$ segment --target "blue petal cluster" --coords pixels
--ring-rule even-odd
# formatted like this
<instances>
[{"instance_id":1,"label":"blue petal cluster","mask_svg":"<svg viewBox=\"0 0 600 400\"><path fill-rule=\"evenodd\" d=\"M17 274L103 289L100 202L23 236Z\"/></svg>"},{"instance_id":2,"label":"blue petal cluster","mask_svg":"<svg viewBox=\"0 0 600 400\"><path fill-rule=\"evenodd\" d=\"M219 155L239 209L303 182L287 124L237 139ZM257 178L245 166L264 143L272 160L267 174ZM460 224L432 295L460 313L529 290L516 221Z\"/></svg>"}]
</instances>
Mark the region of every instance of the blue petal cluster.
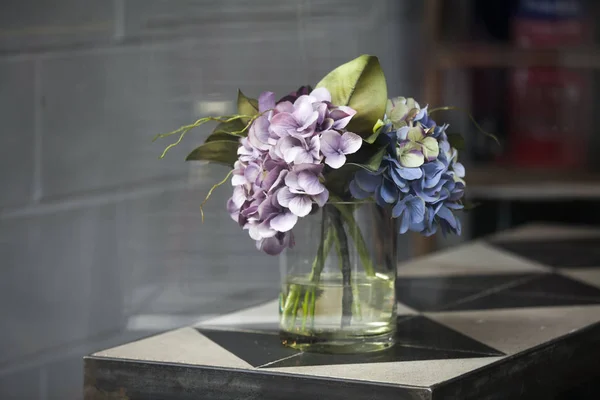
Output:
<instances>
[{"instance_id":1,"label":"blue petal cluster","mask_svg":"<svg viewBox=\"0 0 600 400\"><path fill-rule=\"evenodd\" d=\"M398 117L398 110L388 109L379 137L387 142L387 151L378 171L374 173L363 170L357 172L350 184L350 192L355 199L365 199L372 196L381 207L392 207L392 215L399 220L399 233L410 231L418 232L426 236L433 235L440 228L444 235L448 233L461 234L460 220L454 215L454 211L464 208L460 200L464 196L465 183L464 179L465 171L463 165L457 161L457 150L450 145L446 132L447 125L437 125L428 114L427 107L421 109L415 101L409 98L409 110ZM390 114L396 114L396 120L390 119ZM405 102L399 106L406 107L406 99L401 99Z\"/></svg>"}]
</instances>

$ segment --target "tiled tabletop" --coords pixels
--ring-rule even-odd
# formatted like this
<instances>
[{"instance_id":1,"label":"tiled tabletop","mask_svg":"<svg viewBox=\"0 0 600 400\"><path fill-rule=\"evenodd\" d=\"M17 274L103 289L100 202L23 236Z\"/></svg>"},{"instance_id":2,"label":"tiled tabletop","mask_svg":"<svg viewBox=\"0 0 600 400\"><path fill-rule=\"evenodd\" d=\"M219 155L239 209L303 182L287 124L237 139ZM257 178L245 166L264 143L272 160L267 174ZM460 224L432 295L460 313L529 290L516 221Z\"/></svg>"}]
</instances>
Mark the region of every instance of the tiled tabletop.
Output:
<instances>
[{"instance_id":1,"label":"tiled tabletop","mask_svg":"<svg viewBox=\"0 0 600 400\"><path fill-rule=\"evenodd\" d=\"M574 399L566 390L600 377L600 230L544 225L528 226L450 249L399 266L397 288L399 308L397 345L386 351L360 355L329 355L299 352L280 345L277 333L277 300L208 321L196 326L179 329L94 354L85 359L85 387L86 399L273 399L536 399L554 399L557 392Z\"/></svg>"}]
</instances>

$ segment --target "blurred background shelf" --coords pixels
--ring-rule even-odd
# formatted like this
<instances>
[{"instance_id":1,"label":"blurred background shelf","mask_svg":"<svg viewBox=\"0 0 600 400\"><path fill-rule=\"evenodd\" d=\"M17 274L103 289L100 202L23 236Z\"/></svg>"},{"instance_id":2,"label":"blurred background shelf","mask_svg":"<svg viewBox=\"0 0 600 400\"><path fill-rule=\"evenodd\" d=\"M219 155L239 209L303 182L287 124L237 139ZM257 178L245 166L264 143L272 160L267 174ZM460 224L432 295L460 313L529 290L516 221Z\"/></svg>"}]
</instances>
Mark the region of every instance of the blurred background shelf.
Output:
<instances>
[{"instance_id":1,"label":"blurred background shelf","mask_svg":"<svg viewBox=\"0 0 600 400\"><path fill-rule=\"evenodd\" d=\"M538 169L492 166L474 166L468 170L467 183L469 197L480 199L513 200L545 201L583 199L600 199L600 174L584 170L572 170L543 168Z\"/></svg>"},{"instance_id":2,"label":"blurred background shelf","mask_svg":"<svg viewBox=\"0 0 600 400\"><path fill-rule=\"evenodd\" d=\"M436 60L437 67L442 69L459 68L497 68L501 67L508 68L529 67L536 66L541 67L556 66L569 68L600 69L600 47L581 47L577 48L567 47L548 49L541 49L521 48L509 45L491 44L464 43L458 44L438 45L434 51L436 56L431 59Z\"/></svg>"},{"instance_id":3,"label":"blurred background shelf","mask_svg":"<svg viewBox=\"0 0 600 400\"><path fill-rule=\"evenodd\" d=\"M501 149L481 136L471 124L449 113L444 116L453 128L458 128L465 138L468 147L461 153L461 159L467 166L467 196L483 205L463 220L464 236L475 238L491 229L505 229L532 218L553 220L558 214L571 222L595 223L587 210L594 210L600 197L600 173L594 157L600 144L594 129L600 118L596 104L600 74L600 50L597 17L600 13L600 2L583 0L423 0L423 83L421 95L425 104L459 106L468 111L488 132L496 133L502 145ZM446 239L435 237L426 238L414 236L415 255L422 255L449 244ZM560 207L572 210L563 214Z\"/></svg>"}]
</instances>

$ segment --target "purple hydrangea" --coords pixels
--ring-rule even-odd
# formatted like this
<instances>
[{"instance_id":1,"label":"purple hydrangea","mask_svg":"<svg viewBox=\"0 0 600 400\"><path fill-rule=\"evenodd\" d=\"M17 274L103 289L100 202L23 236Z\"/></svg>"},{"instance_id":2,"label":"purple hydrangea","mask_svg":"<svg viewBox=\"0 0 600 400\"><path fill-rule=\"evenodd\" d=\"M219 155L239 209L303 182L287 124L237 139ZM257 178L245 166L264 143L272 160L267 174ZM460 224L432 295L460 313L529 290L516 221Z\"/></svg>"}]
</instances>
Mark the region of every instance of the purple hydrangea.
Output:
<instances>
[{"instance_id":1,"label":"purple hydrangea","mask_svg":"<svg viewBox=\"0 0 600 400\"><path fill-rule=\"evenodd\" d=\"M450 233L461 234L460 220L455 216L453 211L463 208L461 201L465 188L465 167L457 161L457 150L451 147L446 134L447 125L438 126L428 114L427 107L422 108L412 99L398 98L389 101L379 140L387 141L387 151L377 172L358 171L349 185L352 196L358 199L365 199L372 196L379 205L392 207L392 216L399 219L400 234L409 231L419 232L427 236L432 235L440 228L444 234Z\"/></svg>"},{"instance_id":2,"label":"purple hydrangea","mask_svg":"<svg viewBox=\"0 0 600 400\"><path fill-rule=\"evenodd\" d=\"M226 204L231 217L243 227L256 242L257 248L274 255L295 244L292 231L299 217L307 216L314 206L322 207L328 201L329 193L321 181L325 164L331 168L339 168L345 164L347 155L357 152L363 143L361 137L344 129L357 111L345 106L336 106L331 103L331 96L327 89L321 88L310 91L302 87L297 93L293 93L276 102L274 92L263 92L258 100L260 117L256 118L250 127L246 138L241 139L232 179L233 195Z\"/></svg>"}]
</instances>

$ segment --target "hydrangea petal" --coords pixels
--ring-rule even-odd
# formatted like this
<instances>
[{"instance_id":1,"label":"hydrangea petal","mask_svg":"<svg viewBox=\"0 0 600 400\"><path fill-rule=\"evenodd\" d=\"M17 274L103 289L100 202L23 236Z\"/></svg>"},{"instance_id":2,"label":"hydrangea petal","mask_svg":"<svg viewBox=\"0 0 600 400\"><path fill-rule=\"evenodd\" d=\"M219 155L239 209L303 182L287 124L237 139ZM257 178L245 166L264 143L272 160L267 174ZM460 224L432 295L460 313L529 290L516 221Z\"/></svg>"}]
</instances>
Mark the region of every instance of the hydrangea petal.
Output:
<instances>
[{"instance_id":1,"label":"hydrangea petal","mask_svg":"<svg viewBox=\"0 0 600 400\"><path fill-rule=\"evenodd\" d=\"M335 129L342 129L346 127L352 118L356 113L355 109L345 106L340 106L330 112L330 117L334 120L333 127Z\"/></svg>"},{"instance_id":2,"label":"hydrangea petal","mask_svg":"<svg viewBox=\"0 0 600 400\"><path fill-rule=\"evenodd\" d=\"M275 96L274 92L267 91L262 93L261 94L258 99L259 111L261 113L275 108Z\"/></svg>"},{"instance_id":3,"label":"hydrangea petal","mask_svg":"<svg viewBox=\"0 0 600 400\"><path fill-rule=\"evenodd\" d=\"M364 170L359 170L361 171L356 172L354 181L356 182L357 187L366 192L373 193L376 189L381 183L382 178L378 175L371 174Z\"/></svg>"},{"instance_id":4,"label":"hydrangea petal","mask_svg":"<svg viewBox=\"0 0 600 400\"><path fill-rule=\"evenodd\" d=\"M403 141L408 139L408 133L410 129L408 126L406 126L399 128L396 132L398 142L399 141Z\"/></svg>"},{"instance_id":5,"label":"hydrangea petal","mask_svg":"<svg viewBox=\"0 0 600 400\"><path fill-rule=\"evenodd\" d=\"M295 198L296 194L292 193L291 192L288 187L284 187L277 192L277 200L280 205L284 207L289 207L289 205L292 199Z\"/></svg>"},{"instance_id":6,"label":"hydrangea petal","mask_svg":"<svg viewBox=\"0 0 600 400\"><path fill-rule=\"evenodd\" d=\"M275 115L271 118L271 123L269 127L269 130L279 137L282 138L290 135L290 131L295 131L298 125L296 120L293 115L287 112L282 112Z\"/></svg>"},{"instance_id":7,"label":"hydrangea petal","mask_svg":"<svg viewBox=\"0 0 600 400\"><path fill-rule=\"evenodd\" d=\"M317 101L324 102L331 102L331 95L328 89L324 87L319 88L315 89L310 93L310 96L315 97Z\"/></svg>"},{"instance_id":8,"label":"hydrangea petal","mask_svg":"<svg viewBox=\"0 0 600 400\"><path fill-rule=\"evenodd\" d=\"M244 202L247 200L245 191L243 187L241 186L237 186L233 191L232 200L238 209L239 208L244 204Z\"/></svg>"},{"instance_id":9,"label":"hydrangea petal","mask_svg":"<svg viewBox=\"0 0 600 400\"><path fill-rule=\"evenodd\" d=\"M327 165L334 169L338 169L343 166L346 162L346 156L343 154L339 153L335 153L327 156L324 161Z\"/></svg>"},{"instance_id":10,"label":"hydrangea petal","mask_svg":"<svg viewBox=\"0 0 600 400\"><path fill-rule=\"evenodd\" d=\"M275 230L281 232L286 232L292 229L296 224L299 217L290 212L285 212L273 218L270 222L270 227Z\"/></svg>"},{"instance_id":11,"label":"hydrangea petal","mask_svg":"<svg viewBox=\"0 0 600 400\"><path fill-rule=\"evenodd\" d=\"M420 142L425 136L425 134L422 128L417 126L418 127L409 127L407 135L407 139L413 142Z\"/></svg>"},{"instance_id":12,"label":"hydrangea petal","mask_svg":"<svg viewBox=\"0 0 600 400\"><path fill-rule=\"evenodd\" d=\"M429 161L435 160L438 157L439 153L439 148L438 143L436 139L432 137L427 137L422 140L423 150L424 157Z\"/></svg>"},{"instance_id":13,"label":"hydrangea petal","mask_svg":"<svg viewBox=\"0 0 600 400\"><path fill-rule=\"evenodd\" d=\"M312 208L312 201L309 196L303 195L297 195L289 201L289 207L290 211L299 217L303 217L309 214Z\"/></svg>"},{"instance_id":14,"label":"hydrangea petal","mask_svg":"<svg viewBox=\"0 0 600 400\"><path fill-rule=\"evenodd\" d=\"M423 171L419 168L408 168L400 166L397 169L398 174L403 178L407 180L413 180L420 179L423 175Z\"/></svg>"},{"instance_id":15,"label":"hydrangea petal","mask_svg":"<svg viewBox=\"0 0 600 400\"><path fill-rule=\"evenodd\" d=\"M278 103L275 107L275 111L278 113L283 113L283 112L291 114L294 110L294 108L293 104L289 101L285 101Z\"/></svg>"},{"instance_id":16,"label":"hydrangea petal","mask_svg":"<svg viewBox=\"0 0 600 400\"><path fill-rule=\"evenodd\" d=\"M288 240L286 240L286 237L279 237L279 235L269 238L267 238L257 242L257 248L262 251L269 255L273 255L274 256L280 254L288 245Z\"/></svg>"},{"instance_id":17,"label":"hydrangea petal","mask_svg":"<svg viewBox=\"0 0 600 400\"><path fill-rule=\"evenodd\" d=\"M288 136L280 139L277 146L278 152L288 164L294 162L299 153L303 152L304 150L299 139L292 137Z\"/></svg>"},{"instance_id":18,"label":"hydrangea petal","mask_svg":"<svg viewBox=\"0 0 600 400\"><path fill-rule=\"evenodd\" d=\"M462 163L456 162L453 166L454 173L460 178L464 178L465 176L465 169Z\"/></svg>"},{"instance_id":19,"label":"hydrangea petal","mask_svg":"<svg viewBox=\"0 0 600 400\"><path fill-rule=\"evenodd\" d=\"M357 179L355 179L350 182L349 187L350 192L353 198L358 199L356 200L361 200L369 198L372 194L374 192L369 192L365 191L358 186L356 180Z\"/></svg>"},{"instance_id":20,"label":"hydrangea petal","mask_svg":"<svg viewBox=\"0 0 600 400\"><path fill-rule=\"evenodd\" d=\"M319 207L323 207L329 198L329 192L326 188L324 191L319 194L315 196L313 196L314 201L316 202Z\"/></svg>"},{"instance_id":21,"label":"hydrangea petal","mask_svg":"<svg viewBox=\"0 0 600 400\"><path fill-rule=\"evenodd\" d=\"M325 190L325 186L321 183L316 175L311 173L307 171L303 171L298 173L297 177L298 185L303 189L304 193L311 195L316 195L323 192Z\"/></svg>"},{"instance_id":22,"label":"hydrangea petal","mask_svg":"<svg viewBox=\"0 0 600 400\"><path fill-rule=\"evenodd\" d=\"M321 151L325 157L332 156L330 155L338 154L338 150L340 149L342 137L337 131L329 130L322 133L320 143Z\"/></svg>"},{"instance_id":23,"label":"hydrangea petal","mask_svg":"<svg viewBox=\"0 0 600 400\"><path fill-rule=\"evenodd\" d=\"M340 143L340 150L345 154L352 154L356 152L361 148L362 144L362 138L358 135L354 133L350 132L346 132L341 136Z\"/></svg>"},{"instance_id":24,"label":"hydrangea petal","mask_svg":"<svg viewBox=\"0 0 600 400\"><path fill-rule=\"evenodd\" d=\"M380 195L382 200L389 204L394 203L398 198L399 193L395 185L390 181L386 179L383 179L382 183L379 188Z\"/></svg>"},{"instance_id":25,"label":"hydrangea petal","mask_svg":"<svg viewBox=\"0 0 600 400\"><path fill-rule=\"evenodd\" d=\"M305 164L313 163L315 160L311 152L305 149L301 148L300 148L296 154L296 155L293 161L296 164Z\"/></svg>"},{"instance_id":26,"label":"hydrangea petal","mask_svg":"<svg viewBox=\"0 0 600 400\"><path fill-rule=\"evenodd\" d=\"M423 153L419 150L414 148L407 151L403 151L400 155L400 162L402 166L409 168L415 168L419 167L424 164L425 159Z\"/></svg>"}]
</instances>

